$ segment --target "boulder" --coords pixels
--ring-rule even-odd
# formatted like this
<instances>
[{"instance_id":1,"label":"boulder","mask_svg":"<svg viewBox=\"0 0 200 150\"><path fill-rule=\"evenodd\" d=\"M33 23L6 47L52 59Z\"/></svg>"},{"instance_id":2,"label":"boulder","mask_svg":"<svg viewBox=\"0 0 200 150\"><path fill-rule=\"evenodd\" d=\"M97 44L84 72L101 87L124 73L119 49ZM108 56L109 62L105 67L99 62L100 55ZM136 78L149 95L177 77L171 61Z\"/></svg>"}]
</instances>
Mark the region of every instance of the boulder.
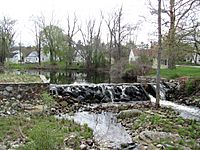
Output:
<instances>
[{"instance_id":1,"label":"boulder","mask_svg":"<svg viewBox=\"0 0 200 150\"><path fill-rule=\"evenodd\" d=\"M132 118L140 116L142 113L142 111L137 109L133 109L129 110L125 110L120 112L117 117L119 119Z\"/></svg>"}]
</instances>

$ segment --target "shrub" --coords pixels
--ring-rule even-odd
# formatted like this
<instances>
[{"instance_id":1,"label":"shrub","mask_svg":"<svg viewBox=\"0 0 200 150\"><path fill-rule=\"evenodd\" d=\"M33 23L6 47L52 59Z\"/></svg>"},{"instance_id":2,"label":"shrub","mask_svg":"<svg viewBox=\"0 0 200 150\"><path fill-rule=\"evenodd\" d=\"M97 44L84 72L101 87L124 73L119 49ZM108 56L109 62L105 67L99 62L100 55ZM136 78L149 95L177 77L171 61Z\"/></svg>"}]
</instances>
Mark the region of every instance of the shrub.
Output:
<instances>
[{"instance_id":1,"label":"shrub","mask_svg":"<svg viewBox=\"0 0 200 150\"><path fill-rule=\"evenodd\" d=\"M191 79L186 82L185 89L187 94L192 94L192 93L200 88L200 78L194 78L192 79Z\"/></svg>"}]
</instances>

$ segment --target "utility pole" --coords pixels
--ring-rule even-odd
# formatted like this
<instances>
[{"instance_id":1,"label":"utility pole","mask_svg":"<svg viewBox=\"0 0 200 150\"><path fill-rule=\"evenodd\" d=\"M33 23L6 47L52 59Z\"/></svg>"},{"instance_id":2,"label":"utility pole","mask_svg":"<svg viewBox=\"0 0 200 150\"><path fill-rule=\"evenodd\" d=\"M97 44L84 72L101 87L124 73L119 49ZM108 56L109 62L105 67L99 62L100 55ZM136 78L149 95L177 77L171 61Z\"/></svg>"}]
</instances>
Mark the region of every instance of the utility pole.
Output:
<instances>
[{"instance_id":1,"label":"utility pole","mask_svg":"<svg viewBox=\"0 0 200 150\"><path fill-rule=\"evenodd\" d=\"M162 43L161 39L162 41L161 25L161 0L158 0L158 45L157 60L157 68L156 83L156 108L159 108L160 106L160 73L161 59Z\"/></svg>"}]
</instances>

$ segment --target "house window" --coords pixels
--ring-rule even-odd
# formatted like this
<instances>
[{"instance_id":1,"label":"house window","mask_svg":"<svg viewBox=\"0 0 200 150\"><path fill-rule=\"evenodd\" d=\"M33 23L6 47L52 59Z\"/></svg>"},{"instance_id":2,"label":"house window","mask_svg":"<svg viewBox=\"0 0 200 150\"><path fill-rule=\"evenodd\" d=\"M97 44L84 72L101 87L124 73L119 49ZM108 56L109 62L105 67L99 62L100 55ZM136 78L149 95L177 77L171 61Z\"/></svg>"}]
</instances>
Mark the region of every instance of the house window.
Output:
<instances>
[{"instance_id":1,"label":"house window","mask_svg":"<svg viewBox=\"0 0 200 150\"><path fill-rule=\"evenodd\" d=\"M165 58L165 65L167 65L167 60Z\"/></svg>"}]
</instances>

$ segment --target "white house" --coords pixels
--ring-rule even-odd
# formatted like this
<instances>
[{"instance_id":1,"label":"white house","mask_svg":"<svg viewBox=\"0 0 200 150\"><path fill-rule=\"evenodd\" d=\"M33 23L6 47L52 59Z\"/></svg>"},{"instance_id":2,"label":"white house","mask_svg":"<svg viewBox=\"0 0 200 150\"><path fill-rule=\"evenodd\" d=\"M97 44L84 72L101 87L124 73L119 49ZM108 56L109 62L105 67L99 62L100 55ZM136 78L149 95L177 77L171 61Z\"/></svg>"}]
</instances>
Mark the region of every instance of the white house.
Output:
<instances>
[{"instance_id":1,"label":"white house","mask_svg":"<svg viewBox=\"0 0 200 150\"><path fill-rule=\"evenodd\" d=\"M129 54L129 63L133 63L135 61L141 56L143 55L144 57L144 55L148 57L148 58L152 60L152 68L157 68L157 51L154 49L143 49L135 48L137 49L132 49ZM161 63L161 68L167 68L168 62L168 60L162 56Z\"/></svg>"},{"instance_id":2,"label":"white house","mask_svg":"<svg viewBox=\"0 0 200 150\"><path fill-rule=\"evenodd\" d=\"M24 62L29 63L38 63L39 59L38 56L38 52L37 51L33 51L31 52L24 58Z\"/></svg>"},{"instance_id":3,"label":"white house","mask_svg":"<svg viewBox=\"0 0 200 150\"><path fill-rule=\"evenodd\" d=\"M188 54L185 58L186 62L188 62L195 63L195 59L196 60L196 64L200 64L200 55L196 54Z\"/></svg>"},{"instance_id":4,"label":"white house","mask_svg":"<svg viewBox=\"0 0 200 150\"><path fill-rule=\"evenodd\" d=\"M133 50L131 50L129 56L129 63L136 61L137 58L136 57L134 54Z\"/></svg>"},{"instance_id":5,"label":"white house","mask_svg":"<svg viewBox=\"0 0 200 150\"><path fill-rule=\"evenodd\" d=\"M84 63L85 62L85 58L83 57L82 52L81 50L76 50L74 53L74 58L73 62L78 63Z\"/></svg>"},{"instance_id":6,"label":"white house","mask_svg":"<svg viewBox=\"0 0 200 150\"><path fill-rule=\"evenodd\" d=\"M39 56L38 51L34 51L30 52L24 59L24 62L27 63L38 63L39 61ZM40 58L41 56L41 62L45 62L49 61L49 57L48 53L47 55L42 52Z\"/></svg>"},{"instance_id":7,"label":"white house","mask_svg":"<svg viewBox=\"0 0 200 150\"><path fill-rule=\"evenodd\" d=\"M22 52L21 54L20 51L21 50L16 50L12 52L11 52L9 56L9 57L6 58L6 62L17 63L19 63L21 60L23 56Z\"/></svg>"}]
</instances>

